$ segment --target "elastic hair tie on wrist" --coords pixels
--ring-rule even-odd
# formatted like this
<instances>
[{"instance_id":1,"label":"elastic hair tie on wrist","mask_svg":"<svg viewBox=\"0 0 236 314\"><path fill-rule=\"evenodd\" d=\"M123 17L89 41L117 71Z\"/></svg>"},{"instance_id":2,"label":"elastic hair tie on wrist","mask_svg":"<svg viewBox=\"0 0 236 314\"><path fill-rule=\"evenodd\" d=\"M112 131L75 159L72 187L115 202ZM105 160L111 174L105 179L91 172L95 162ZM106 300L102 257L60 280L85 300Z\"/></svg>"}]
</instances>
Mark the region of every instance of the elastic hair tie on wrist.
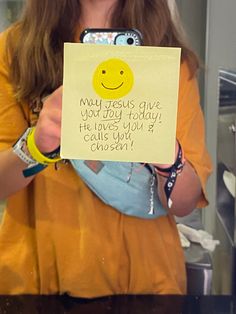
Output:
<instances>
[{"instance_id":1,"label":"elastic hair tie on wrist","mask_svg":"<svg viewBox=\"0 0 236 314\"><path fill-rule=\"evenodd\" d=\"M61 160L61 157L50 158L50 157L45 155L40 152L36 145L34 136L35 132L35 127L33 127L30 132L27 138L27 147L30 154L34 160L40 164L45 165L53 164Z\"/></svg>"}]
</instances>

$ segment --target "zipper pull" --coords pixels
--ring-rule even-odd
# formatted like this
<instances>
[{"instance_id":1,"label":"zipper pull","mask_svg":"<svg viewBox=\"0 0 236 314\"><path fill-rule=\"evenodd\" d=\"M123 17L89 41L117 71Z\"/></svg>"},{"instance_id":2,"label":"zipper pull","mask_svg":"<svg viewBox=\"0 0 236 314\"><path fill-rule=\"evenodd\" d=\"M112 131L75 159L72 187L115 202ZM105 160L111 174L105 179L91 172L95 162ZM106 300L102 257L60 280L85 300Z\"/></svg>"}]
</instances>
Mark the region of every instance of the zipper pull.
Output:
<instances>
[{"instance_id":1,"label":"zipper pull","mask_svg":"<svg viewBox=\"0 0 236 314\"><path fill-rule=\"evenodd\" d=\"M150 215L154 215L155 211L154 206L154 190L156 178L156 175L154 171L152 170L151 180L150 185L150 209L148 213Z\"/></svg>"},{"instance_id":2,"label":"zipper pull","mask_svg":"<svg viewBox=\"0 0 236 314\"><path fill-rule=\"evenodd\" d=\"M132 161L131 163L130 172L128 174L126 182L129 183L131 179L133 172L134 163Z\"/></svg>"}]
</instances>

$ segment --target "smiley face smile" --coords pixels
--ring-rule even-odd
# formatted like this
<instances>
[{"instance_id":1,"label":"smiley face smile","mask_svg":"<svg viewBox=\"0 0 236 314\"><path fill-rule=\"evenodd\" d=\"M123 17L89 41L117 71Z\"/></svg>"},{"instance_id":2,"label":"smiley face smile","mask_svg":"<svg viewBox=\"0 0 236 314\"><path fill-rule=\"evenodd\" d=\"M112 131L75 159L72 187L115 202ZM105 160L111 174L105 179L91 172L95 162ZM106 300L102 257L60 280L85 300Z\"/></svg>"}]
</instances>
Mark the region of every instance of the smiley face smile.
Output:
<instances>
[{"instance_id":1,"label":"smiley face smile","mask_svg":"<svg viewBox=\"0 0 236 314\"><path fill-rule=\"evenodd\" d=\"M110 90L114 90L119 89L122 85L123 87L124 82L123 82L117 87L113 88L105 86L104 83L101 83L102 86L106 89Z\"/></svg>"}]
</instances>

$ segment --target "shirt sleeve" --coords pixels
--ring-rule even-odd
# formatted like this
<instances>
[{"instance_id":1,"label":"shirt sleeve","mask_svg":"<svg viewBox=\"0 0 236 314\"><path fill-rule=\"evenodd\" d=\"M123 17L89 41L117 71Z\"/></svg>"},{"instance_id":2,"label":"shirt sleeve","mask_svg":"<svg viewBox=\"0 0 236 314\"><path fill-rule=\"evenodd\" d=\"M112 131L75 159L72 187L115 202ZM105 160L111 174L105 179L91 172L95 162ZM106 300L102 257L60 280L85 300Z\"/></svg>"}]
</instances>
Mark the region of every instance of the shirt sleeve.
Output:
<instances>
[{"instance_id":1,"label":"shirt sleeve","mask_svg":"<svg viewBox=\"0 0 236 314\"><path fill-rule=\"evenodd\" d=\"M13 90L12 86L9 80L9 69L7 64L6 55L6 40L9 30L8 30L0 34L0 151L4 150L12 146L21 135L28 126L28 125L23 108L16 100Z\"/></svg>"},{"instance_id":2,"label":"shirt sleeve","mask_svg":"<svg viewBox=\"0 0 236 314\"><path fill-rule=\"evenodd\" d=\"M177 122L177 138L181 145L184 152L185 158L194 168L200 180L202 188L202 195L197 205L198 209L204 207L209 204L206 197L206 186L207 180L212 170L212 165L211 160L206 148L205 139L205 132L204 119L200 104L200 101L198 85L196 77L190 79L190 72L186 63L181 64L180 79L178 111Z\"/></svg>"}]
</instances>

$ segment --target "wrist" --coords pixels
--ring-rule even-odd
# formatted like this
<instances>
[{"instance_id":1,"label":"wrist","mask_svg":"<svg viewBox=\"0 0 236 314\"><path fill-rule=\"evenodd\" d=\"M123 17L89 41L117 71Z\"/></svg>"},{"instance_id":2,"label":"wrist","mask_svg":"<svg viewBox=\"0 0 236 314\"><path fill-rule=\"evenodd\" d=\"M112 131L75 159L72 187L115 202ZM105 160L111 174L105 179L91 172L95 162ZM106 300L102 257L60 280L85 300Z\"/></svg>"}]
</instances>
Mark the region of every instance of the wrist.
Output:
<instances>
[{"instance_id":1,"label":"wrist","mask_svg":"<svg viewBox=\"0 0 236 314\"><path fill-rule=\"evenodd\" d=\"M32 165L37 163L35 159L33 158L28 150L27 143L27 138L29 134L31 129L29 128L27 128L21 136L13 146L12 148L14 153L24 162L28 165Z\"/></svg>"},{"instance_id":2,"label":"wrist","mask_svg":"<svg viewBox=\"0 0 236 314\"><path fill-rule=\"evenodd\" d=\"M37 162L44 165L47 165L55 163L61 160L61 158L59 155L59 147L55 150L49 153L45 153L45 154L40 151L36 143L35 138L35 132L36 130L34 126L30 131L27 137L27 147L30 154L33 158Z\"/></svg>"},{"instance_id":3,"label":"wrist","mask_svg":"<svg viewBox=\"0 0 236 314\"><path fill-rule=\"evenodd\" d=\"M158 166L154 166L156 174L167 179L164 187L165 195L166 193L167 202L169 209L172 205L172 201L170 197L176 182L177 177L182 171L185 164L184 154L183 153L181 145L178 142L178 150L177 157L175 161L172 165L167 168L161 168Z\"/></svg>"},{"instance_id":4,"label":"wrist","mask_svg":"<svg viewBox=\"0 0 236 314\"><path fill-rule=\"evenodd\" d=\"M21 160L25 162L28 166L23 172L24 177L28 177L36 174L41 171L49 165L57 162L61 160L59 153L60 150L59 147L54 151L50 153L43 155L38 149L35 142L34 136L35 128L28 128L13 146L13 151Z\"/></svg>"},{"instance_id":5,"label":"wrist","mask_svg":"<svg viewBox=\"0 0 236 314\"><path fill-rule=\"evenodd\" d=\"M60 146L60 141L58 138L58 140L53 136L47 136L49 135L44 133L46 132L40 128L42 127L34 127L33 138L35 144L38 150L42 154L47 156L48 155ZM47 132L55 132L50 129L51 130L47 130Z\"/></svg>"}]
</instances>

